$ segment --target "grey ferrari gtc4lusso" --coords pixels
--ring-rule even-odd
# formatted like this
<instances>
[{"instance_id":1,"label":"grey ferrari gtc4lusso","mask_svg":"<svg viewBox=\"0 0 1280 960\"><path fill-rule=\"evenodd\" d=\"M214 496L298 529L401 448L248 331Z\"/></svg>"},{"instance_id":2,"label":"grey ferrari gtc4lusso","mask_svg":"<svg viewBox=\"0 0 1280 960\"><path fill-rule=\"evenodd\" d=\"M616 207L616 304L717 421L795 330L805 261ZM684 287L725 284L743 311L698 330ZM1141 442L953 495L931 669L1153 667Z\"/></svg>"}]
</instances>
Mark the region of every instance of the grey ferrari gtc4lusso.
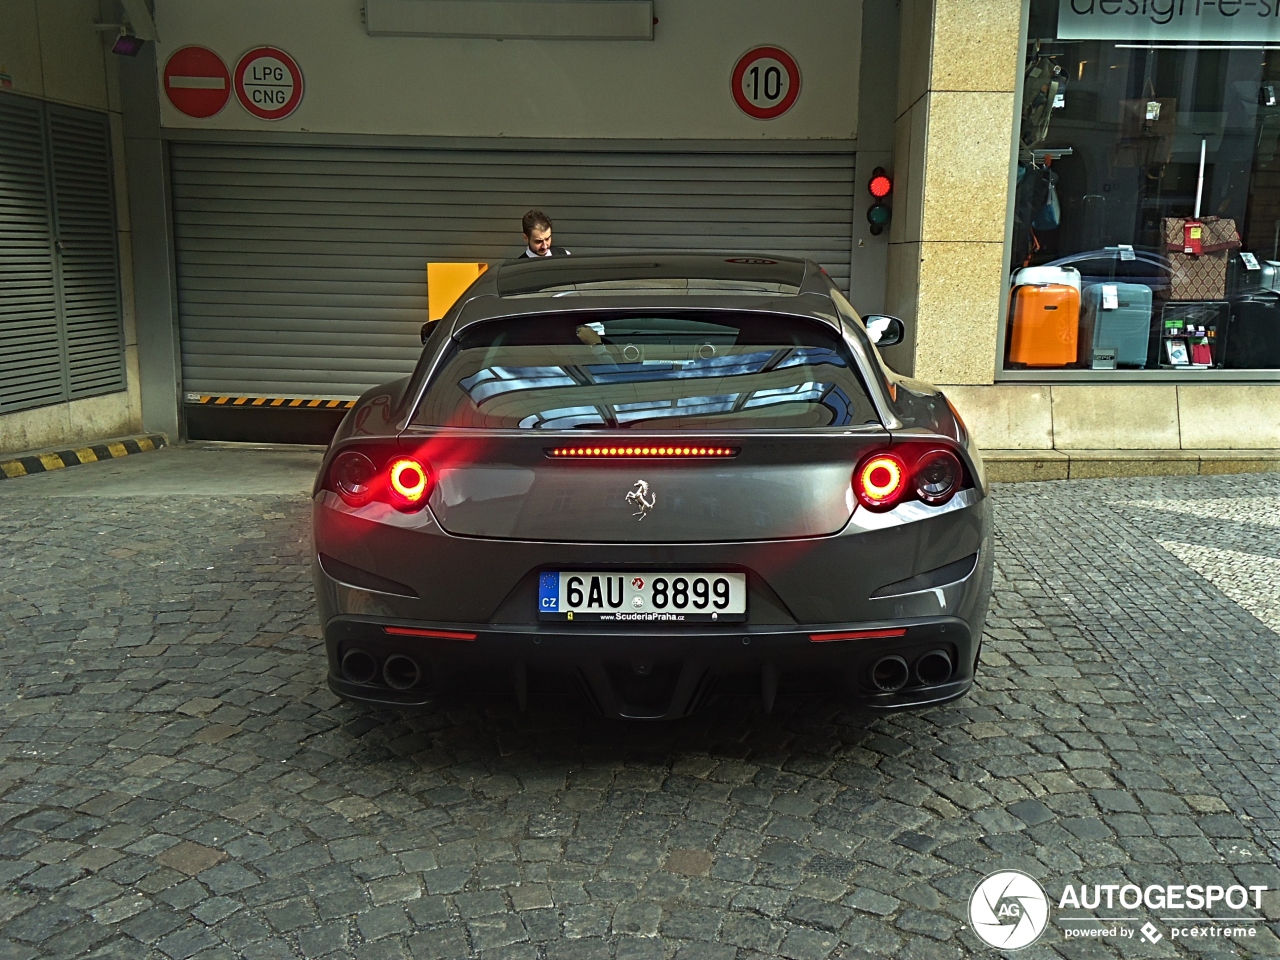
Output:
<instances>
[{"instance_id":1,"label":"grey ferrari gtc4lusso","mask_svg":"<svg viewBox=\"0 0 1280 960\"><path fill-rule=\"evenodd\" d=\"M368 391L347 415L324 457L314 492L315 580L333 690L344 699L418 706L496 672L524 704L531 675L567 673L604 716L671 719L693 712L722 683L750 683L770 710L777 691L820 684L873 709L917 707L961 697L972 684L991 587L990 509L980 457L960 418L937 388L889 372L872 341L902 337L902 322L884 317L864 323L818 265L790 258L663 255L577 257L504 263L482 275L443 319L424 328L424 349L413 375Z\"/></svg>"}]
</instances>

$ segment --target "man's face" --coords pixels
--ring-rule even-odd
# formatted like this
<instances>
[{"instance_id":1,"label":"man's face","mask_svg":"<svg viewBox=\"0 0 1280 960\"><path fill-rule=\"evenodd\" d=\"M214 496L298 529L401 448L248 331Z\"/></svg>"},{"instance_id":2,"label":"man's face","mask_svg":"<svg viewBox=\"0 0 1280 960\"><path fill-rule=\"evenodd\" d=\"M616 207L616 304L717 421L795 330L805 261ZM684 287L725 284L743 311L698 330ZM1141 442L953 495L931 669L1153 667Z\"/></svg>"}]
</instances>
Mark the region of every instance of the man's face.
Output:
<instances>
[{"instance_id":1,"label":"man's face","mask_svg":"<svg viewBox=\"0 0 1280 960\"><path fill-rule=\"evenodd\" d=\"M545 256L551 248L551 229L535 227L525 236L529 249L539 256Z\"/></svg>"}]
</instances>

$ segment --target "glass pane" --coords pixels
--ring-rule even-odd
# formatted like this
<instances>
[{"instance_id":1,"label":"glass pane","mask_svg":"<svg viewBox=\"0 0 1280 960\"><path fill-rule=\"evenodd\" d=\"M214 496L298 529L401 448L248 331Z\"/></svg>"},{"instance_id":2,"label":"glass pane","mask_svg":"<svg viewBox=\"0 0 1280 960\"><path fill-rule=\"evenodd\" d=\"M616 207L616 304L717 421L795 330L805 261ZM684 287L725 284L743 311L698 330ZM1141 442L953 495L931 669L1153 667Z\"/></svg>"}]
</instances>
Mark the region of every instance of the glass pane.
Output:
<instances>
[{"instance_id":1,"label":"glass pane","mask_svg":"<svg viewBox=\"0 0 1280 960\"><path fill-rule=\"evenodd\" d=\"M1059 0L1032 0L1010 260L1011 295L1005 369L1275 369L1280 363L1280 255L1280 99L1280 51L1244 43L1159 42L1111 39L1056 39Z\"/></svg>"},{"instance_id":2,"label":"glass pane","mask_svg":"<svg viewBox=\"0 0 1280 960\"><path fill-rule=\"evenodd\" d=\"M576 429L734 430L844 427L879 422L845 346L836 333L819 323L795 318L728 312L634 316L594 312L587 314L530 316L482 323L467 329L429 386L414 421L419 424L494 429Z\"/></svg>"}]
</instances>

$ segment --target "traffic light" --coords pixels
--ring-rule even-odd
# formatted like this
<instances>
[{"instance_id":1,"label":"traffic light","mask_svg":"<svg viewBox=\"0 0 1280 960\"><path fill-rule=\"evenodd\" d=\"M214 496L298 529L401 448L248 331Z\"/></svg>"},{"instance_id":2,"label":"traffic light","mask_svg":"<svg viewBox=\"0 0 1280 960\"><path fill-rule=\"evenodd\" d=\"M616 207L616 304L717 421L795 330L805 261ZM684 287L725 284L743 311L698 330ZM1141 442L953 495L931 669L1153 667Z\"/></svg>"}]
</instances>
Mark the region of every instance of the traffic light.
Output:
<instances>
[{"instance_id":1,"label":"traffic light","mask_svg":"<svg viewBox=\"0 0 1280 960\"><path fill-rule=\"evenodd\" d=\"M882 167L878 167L873 170L872 176L868 184L868 189L874 201L867 211L867 218L870 225L870 232L874 235L880 234L890 221L891 215L891 209L885 201L889 198L892 190L892 180Z\"/></svg>"}]
</instances>

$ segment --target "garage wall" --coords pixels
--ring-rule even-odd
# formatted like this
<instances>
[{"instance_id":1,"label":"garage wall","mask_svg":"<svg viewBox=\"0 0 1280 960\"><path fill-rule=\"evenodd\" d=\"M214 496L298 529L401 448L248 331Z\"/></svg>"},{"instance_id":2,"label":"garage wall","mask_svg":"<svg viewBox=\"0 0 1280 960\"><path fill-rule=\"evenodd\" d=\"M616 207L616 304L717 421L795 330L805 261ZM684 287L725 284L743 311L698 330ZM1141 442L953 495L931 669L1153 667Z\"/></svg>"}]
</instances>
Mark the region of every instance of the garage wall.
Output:
<instances>
[{"instance_id":1,"label":"garage wall","mask_svg":"<svg viewBox=\"0 0 1280 960\"><path fill-rule=\"evenodd\" d=\"M232 71L240 55L260 45L277 45L295 58L305 75L305 96L295 113L280 122L255 119L233 100L212 118L197 121L176 111L162 95L162 123L169 127L419 135L577 138L732 139L851 139L856 136L862 0L656 0L653 41L513 40L369 37L356 0L156 0L159 70L175 50L193 43L216 51ZM770 122L750 119L737 108L730 95L730 73L744 52L761 44L780 45L795 57L803 74L800 98L787 114Z\"/></svg>"},{"instance_id":2,"label":"garage wall","mask_svg":"<svg viewBox=\"0 0 1280 960\"><path fill-rule=\"evenodd\" d=\"M284 397L352 397L385 380L409 373L420 352L419 329L427 317L427 260L495 261L520 254L519 217L531 206L540 206L556 217L556 242L579 254L654 249L792 254L820 261L842 288L849 282L854 156L848 152L681 152L674 150L459 150L313 145L236 144L174 141L170 145L184 389L189 394Z\"/></svg>"}]
</instances>

